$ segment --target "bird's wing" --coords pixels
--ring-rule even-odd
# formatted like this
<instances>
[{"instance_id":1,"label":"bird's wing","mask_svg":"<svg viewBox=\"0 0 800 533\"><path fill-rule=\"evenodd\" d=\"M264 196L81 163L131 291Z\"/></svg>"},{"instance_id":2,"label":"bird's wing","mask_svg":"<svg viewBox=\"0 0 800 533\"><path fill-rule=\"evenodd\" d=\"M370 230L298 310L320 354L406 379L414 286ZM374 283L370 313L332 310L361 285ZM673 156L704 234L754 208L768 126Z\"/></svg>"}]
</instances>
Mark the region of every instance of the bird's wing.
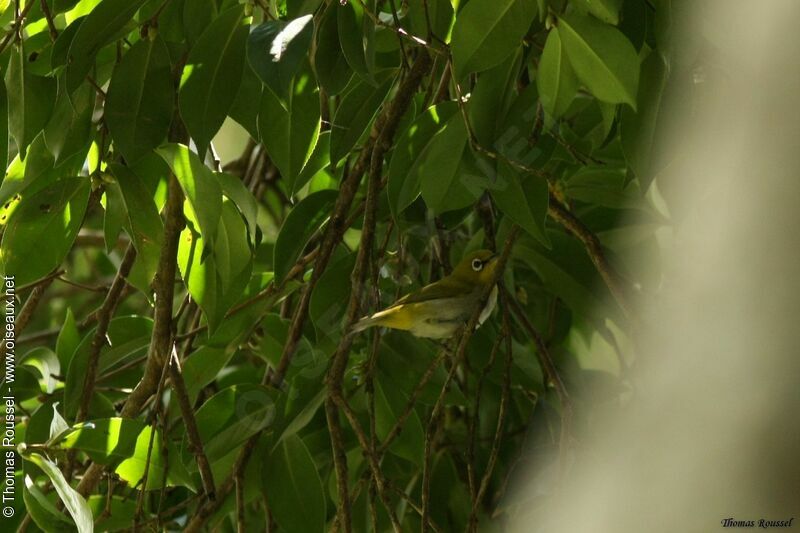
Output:
<instances>
[{"instance_id":1,"label":"bird's wing","mask_svg":"<svg viewBox=\"0 0 800 533\"><path fill-rule=\"evenodd\" d=\"M430 284L417 291L407 294L395 302L391 307L405 304L416 303L446 298L468 297L473 291L474 287L451 280L445 279Z\"/></svg>"}]
</instances>

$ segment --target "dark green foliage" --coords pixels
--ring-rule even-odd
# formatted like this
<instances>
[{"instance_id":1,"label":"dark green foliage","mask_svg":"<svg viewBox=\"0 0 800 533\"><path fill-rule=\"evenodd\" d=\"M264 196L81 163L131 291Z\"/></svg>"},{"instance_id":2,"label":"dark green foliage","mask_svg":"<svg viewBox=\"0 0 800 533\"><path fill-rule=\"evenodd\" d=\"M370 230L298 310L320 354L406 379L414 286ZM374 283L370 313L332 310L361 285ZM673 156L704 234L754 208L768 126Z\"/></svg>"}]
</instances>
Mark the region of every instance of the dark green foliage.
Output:
<instances>
[{"instance_id":1,"label":"dark green foliage","mask_svg":"<svg viewBox=\"0 0 800 533\"><path fill-rule=\"evenodd\" d=\"M658 187L658 174L672 159L659 144L677 114L691 109L690 62L662 28L671 3L634 0L463 0L393 1L283 0L242 4L232 0L54 0L52 34L38 1L28 14L19 41L13 34L0 54L0 157L5 173L0 189L0 268L15 279L22 302L42 297L17 342L17 435L30 446L17 472L27 510L38 529L56 531L141 527L230 529L239 518L253 531L269 521L279 531L344 531L340 488L347 483L353 531L421 528L421 507L439 531L492 527L522 502L504 499L518 464L534 445L540 458L559 456L565 412L572 408L573 424L590 425L595 407L623 402L632 310L624 294L657 286L659 273L646 275L642 260L658 253L657 229L669 221ZM346 325L441 277L469 250L503 245L520 229L502 280L511 298L473 335L459 361L453 349L402 332L370 330L350 338ZM229 117L250 137L237 156L214 160ZM90 480L92 462L120 478L97 477L82 497L74 491L78 479ZM173 370L159 384L166 357L181 361L183 387ZM0 2L3 33L12 31L13 4ZM92 392L86 420L77 419L86 384ZM217 504L200 495L209 480L213 473ZM344 353L343 374L337 377L330 362ZM347 479L338 477L334 459L346 459ZM556 484L543 483L542 496L552 495ZM136 261L121 261L130 245ZM554 387L553 370L568 387Z\"/></svg>"}]
</instances>

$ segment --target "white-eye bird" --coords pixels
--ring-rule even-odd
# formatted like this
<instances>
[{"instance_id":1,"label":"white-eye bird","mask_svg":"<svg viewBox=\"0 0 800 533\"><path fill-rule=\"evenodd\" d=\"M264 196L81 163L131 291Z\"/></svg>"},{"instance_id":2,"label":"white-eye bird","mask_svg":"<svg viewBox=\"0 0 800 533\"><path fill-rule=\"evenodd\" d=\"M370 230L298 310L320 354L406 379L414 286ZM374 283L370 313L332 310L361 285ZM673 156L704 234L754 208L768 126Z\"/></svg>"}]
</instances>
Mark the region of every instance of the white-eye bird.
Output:
<instances>
[{"instance_id":1,"label":"white-eye bird","mask_svg":"<svg viewBox=\"0 0 800 533\"><path fill-rule=\"evenodd\" d=\"M387 308L361 319L353 325L351 332L357 332L373 326L379 326L408 331L417 337L438 338L449 338L469 320L477 305L485 287L494 281L498 256L489 250L478 250L467 254L448 276L404 296ZM496 305L498 287L494 285L479 318L479 326L487 319Z\"/></svg>"}]
</instances>

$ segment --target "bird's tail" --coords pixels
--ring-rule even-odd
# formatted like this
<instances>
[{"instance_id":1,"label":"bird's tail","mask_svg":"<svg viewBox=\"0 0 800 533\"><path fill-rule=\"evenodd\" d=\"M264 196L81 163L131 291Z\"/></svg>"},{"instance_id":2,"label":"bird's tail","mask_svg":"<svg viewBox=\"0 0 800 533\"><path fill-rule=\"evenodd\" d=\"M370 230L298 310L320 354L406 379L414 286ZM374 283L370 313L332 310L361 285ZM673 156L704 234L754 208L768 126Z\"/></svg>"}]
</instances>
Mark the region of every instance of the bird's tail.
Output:
<instances>
[{"instance_id":1,"label":"bird's tail","mask_svg":"<svg viewBox=\"0 0 800 533\"><path fill-rule=\"evenodd\" d=\"M380 322L380 319L374 316L365 316L352 325L348 333L350 334L354 334L369 328L376 325Z\"/></svg>"},{"instance_id":2,"label":"bird's tail","mask_svg":"<svg viewBox=\"0 0 800 533\"><path fill-rule=\"evenodd\" d=\"M372 315L363 317L352 326L349 331L349 334L354 334L374 326L400 327L393 318L397 316L395 307L391 307L378 312L377 312Z\"/></svg>"}]
</instances>

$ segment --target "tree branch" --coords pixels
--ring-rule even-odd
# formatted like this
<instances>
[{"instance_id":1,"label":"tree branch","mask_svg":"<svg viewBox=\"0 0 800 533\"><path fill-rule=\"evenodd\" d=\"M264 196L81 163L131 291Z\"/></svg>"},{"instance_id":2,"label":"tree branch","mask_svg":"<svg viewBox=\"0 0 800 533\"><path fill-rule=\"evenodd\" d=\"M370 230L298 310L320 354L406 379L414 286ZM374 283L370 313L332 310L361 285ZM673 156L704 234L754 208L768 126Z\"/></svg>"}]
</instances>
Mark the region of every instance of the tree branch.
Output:
<instances>
[{"instance_id":1,"label":"tree branch","mask_svg":"<svg viewBox=\"0 0 800 533\"><path fill-rule=\"evenodd\" d=\"M169 366L171 386L177 398L181 414L183 419L190 451L195 457L205 493L210 500L215 500L215 489L213 476L208 458L205 453L197 424L183 377L179 357L173 343Z\"/></svg>"},{"instance_id":2,"label":"tree branch","mask_svg":"<svg viewBox=\"0 0 800 533\"><path fill-rule=\"evenodd\" d=\"M478 305L462 331L458 341L451 368L447 378L433 407L426 430L425 441L425 453L423 466L422 497L422 532L426 532L430 526L430 492L432 449L432 441L437 428L437 423L446 391L458 365L463 361L468 343L477 326L484 305ZM520 230L519 226L514 225L509 233L504 245L503 251L497 261L497 265L492 282L484 287L479 302L486 302L492 289L500 280L511 253L512 249Z\"/></svg>"},{"instance_id":3,"label":"tree branch","mask_svg":"<svg viewBox=\"0 0 800 533\"><path fill-rule=\"evenodd\" d=\"M369 138L359 158L341 185L340 190L323 238L310 280L303 290L292 320L280 360L270 380L275 387L280 386L299 342L307 315L311 294L329 261L332 254L347 227L344 223L362 177L374 159L381 162L385 152L389 147L401 119L409 105L416 90L430 67L430 58L426 52L420 49L417 59L406 77L401 83L393 100L378 117L372 127Z\"/></svg>"},{"instance_id":4,"label":"tree branch","mask_svg":"<svg viewBox=\"0 0 800 533\"><path fill-rule=\"evenodd\" d=\"M138 415L145 403L157 390L163 368L169 353L172 337L172 310L177 261L178 239L184 224L183 207L183 193L174 175L170 174L165 212L164 236L157 271L153 284L155 291L155 306L153 332L148 350L143 377L126 400L119 415L124 418L133 418ZM93 462L86 471L77 489L80 494L87 495L95 488L101 477L104 467Z\"/></svg>"},{"instance_id":5,"label":"tree branch","mask_svg":"<svg viewBox=\"0 0 800 533\"><path fill-rule=\"evenodd\" d=\"M597 236L559 202L551 192L548 210L548 215L560 224L583 243L589 256L628 320L635 321L635 314L628 300L628 292L623 286L623 282L608 262L601 244Z\"/></svg>"},{"instance_id":6,"label":"tree branch","mask_svg":"<svg viewBox=\"0 0 800 533\"><path fill-rule=\"evenodd\" d=\"M130 272L136 257L136 250L131 243L124 255L116 275L97 315L98 323L91 343L79 406L75 420L76 424L85 421L91 400L96 379L100 353L102 349L107 343L108 327L120 300L123 290L127 283L126 279Z\"/></svg>"}]
</instances>

